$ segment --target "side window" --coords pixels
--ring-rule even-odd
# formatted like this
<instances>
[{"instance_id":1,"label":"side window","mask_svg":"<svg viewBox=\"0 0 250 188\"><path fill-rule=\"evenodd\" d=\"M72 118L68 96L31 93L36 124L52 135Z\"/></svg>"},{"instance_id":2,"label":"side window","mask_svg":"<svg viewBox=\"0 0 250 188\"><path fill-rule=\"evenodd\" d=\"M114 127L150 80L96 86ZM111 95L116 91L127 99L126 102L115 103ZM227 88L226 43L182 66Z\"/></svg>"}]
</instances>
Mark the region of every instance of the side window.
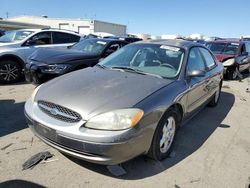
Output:
<instances>
[{"instance_id":1,"label":"side window","mask_svg":"<svg viewBox=\"0 0 250 188\"><path fill-rule=\"evenodd\" d=\"M191 49L189 55L187 65L187 71L190 72L191 72L195 70L201 70L205 71L205 65L201 55L198 48L196 47L195 47Z\"/></svg>"},{"instance_id":2,"label":"side window","mask_svg":"<svg viewBox=\"0 0 250 188\"><path fill-rule=\"evenodd\" d=\"M110 54L116 51L120 48L120 45L117 43L111 45L110 46L107 50L107 54Z\"/></svg>"},{"instance_id":3,"label":"side window","mask_svg":"<svg viewBox=\"0 0 250 188\"><path fill-rule=\"evenodd\" d=\"M214 59L210 53L210 52L203 48L199 48L202 54L205 59L207 67L210 68L211 68L217 64L215 62Z\"/></svg>"},{"instance_id":4,"label":"side window","mask_svg":"<svg viewBox=\"0 0 250 188\"><path fill-rule=\"evenodd\" d=\"M51 32L41 32L31 37L29 40L32 41L33 45L44 45L51 44Z\"/></svg>"},{"instance_id":5,"label":"side window","mask_svg":"<svg viewBox=\"0 0 250 188\"><path fill-rule=\"evenodd\" d=\"M58 44L69 43L78 42L80 38L80 37L70 34L61 32L53 32L53 44Z\"/></svg>"},{"instance_id":6,"label":"side window","mask_svg":"<svg viewBox=\"0 0 250 188\"><path fill-rule=\"evenodd\" d=\"M71 42L76 43L74 42L79 42L80 40L80 36L75 35L71 35Z\"/></svg>"},{"instance_id":7,"label":"side window","mask_svg":"<svg viewBox=\"0 0 250 188\"><path fill-rule=\"evenodd\" d=\"M246 52L246 47L244 43L243 43L240 50L240 54L244 54L242 53Z\"/></svg>"}]
</instances>

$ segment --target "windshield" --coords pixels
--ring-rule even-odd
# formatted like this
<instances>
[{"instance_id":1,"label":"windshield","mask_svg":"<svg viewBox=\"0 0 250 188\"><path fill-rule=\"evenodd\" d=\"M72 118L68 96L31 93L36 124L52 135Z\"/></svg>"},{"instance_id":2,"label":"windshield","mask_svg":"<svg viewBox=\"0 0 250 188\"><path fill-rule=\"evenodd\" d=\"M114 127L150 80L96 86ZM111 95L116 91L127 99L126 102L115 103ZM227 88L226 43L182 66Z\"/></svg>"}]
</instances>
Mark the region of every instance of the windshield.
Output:
<instances>
[{"instance_id":1,"label":"windshield","mask_svg":"<svg viewBox=\"0 0 250 188\"><path fill-rule=\"evenodd\" d=\"M99 40L98 40L85 39L81 41L72 46L71 49L78 50L82 51L87 53L94 54L98 55L101 54L106 46L107 42Z\"/></svg>"},{"instance_id":2,"label":"windshield","mask_svg":"<svg viewBox=\"0 0 250 188\"><path fill-rule=\"evenodd\" d=\"M217 53L230 55L235 55L237 52L239 44L237 43L211 43L207 46L213 53Z\"/></svg>"},{"instance_id":3,"label":"windshield","mask_svg":"<svg viewBox=\"0 0 250 188\"><path fill-rule=\"evenodd\" d=\"M25 39L25 38L33 33L33 31L12 31L8 32L4 35L1 37L0 38L0 42L10 42L19 41Z\"/></svg>"},{"instance_id":4,"label":"windshield","mask_svg":"<svg viewBox=\"0 0 250 188\"><path fill-rule=\"evenodd\" d=\"M127 68L127 70L132 69L142 72L154 75L157 75L164 78L176 78L180 72L181 66L184 56L184 49L170 46L155 44L133 44L124 47L109 56L99 63L99 65L104 66L110 68Z\"/></svg>"}]
</instances>

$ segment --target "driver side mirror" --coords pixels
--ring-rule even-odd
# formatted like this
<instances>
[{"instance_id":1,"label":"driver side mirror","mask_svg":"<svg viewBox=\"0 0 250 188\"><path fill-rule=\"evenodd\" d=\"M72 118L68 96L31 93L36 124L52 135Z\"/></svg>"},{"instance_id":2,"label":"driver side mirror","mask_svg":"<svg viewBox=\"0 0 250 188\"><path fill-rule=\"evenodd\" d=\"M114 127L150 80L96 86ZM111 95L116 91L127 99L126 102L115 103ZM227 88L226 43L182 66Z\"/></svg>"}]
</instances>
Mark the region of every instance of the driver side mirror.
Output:
<instances>
[{"instance_id":1,"label":"driver side mirror","mask_svg":"<svg viewBox=\"0 0 250 188\"><path fill-rule=\"evenodd\" d=\"M188 72L188 77L192 78L193 77L204 77L205 75L205 71L201 70L194 70L190 72Z\"/></svg>"},{"instance_id":2,"label":"driver side mirror","mask_svg":"<svg viewBox=\"0 0 250 188\"><path fill-rule=\"evenodd\" d=\"M31 39L28 39L25 44L27 46L32 46L36 44L36 41Z\"/></svg>"}]
</instances>

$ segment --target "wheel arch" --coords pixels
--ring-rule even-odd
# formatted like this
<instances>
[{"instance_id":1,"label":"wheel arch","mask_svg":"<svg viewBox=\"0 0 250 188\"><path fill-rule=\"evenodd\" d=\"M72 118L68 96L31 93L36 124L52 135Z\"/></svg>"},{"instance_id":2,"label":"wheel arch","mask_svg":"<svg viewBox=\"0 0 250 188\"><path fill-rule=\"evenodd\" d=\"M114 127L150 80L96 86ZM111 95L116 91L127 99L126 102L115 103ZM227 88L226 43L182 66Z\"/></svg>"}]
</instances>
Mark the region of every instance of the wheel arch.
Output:
<instances>
[{"instance_id":1,"label":"wheel arch","mask_svg":"<svg viewBox=\"0 0 250 188\"><path fill-rule=\"evenodd\" d=\"M6 60L12 60L16 62L20 65L21 68L23 68L25 63L24 62L21 58L15 55L11 54L8 54L0 56L0 62Z\"/></svg>"}]
</instances>

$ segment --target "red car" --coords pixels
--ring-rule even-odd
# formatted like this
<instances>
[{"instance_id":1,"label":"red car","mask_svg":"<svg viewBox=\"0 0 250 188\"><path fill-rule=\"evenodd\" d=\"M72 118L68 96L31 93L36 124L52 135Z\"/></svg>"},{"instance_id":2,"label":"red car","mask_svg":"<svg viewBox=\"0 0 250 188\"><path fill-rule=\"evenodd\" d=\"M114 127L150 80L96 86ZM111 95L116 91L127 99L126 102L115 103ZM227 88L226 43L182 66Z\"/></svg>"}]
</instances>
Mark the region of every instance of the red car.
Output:
<instances>
[{"instance_id":1,"label":"red car","mask_svg":"<svg viewBox=\"0 0 250 188\"><path fill-rule=\"evenodd\" d=\"M241 72L249 70L250 66L250 41L232 40L215 40L217 41L210 42L206 45L214 54L218 61L222 62L222 63L224 67L224 72L225 76L229 79L236 79L239 72Z\"/></svg>"}]
</instances>

